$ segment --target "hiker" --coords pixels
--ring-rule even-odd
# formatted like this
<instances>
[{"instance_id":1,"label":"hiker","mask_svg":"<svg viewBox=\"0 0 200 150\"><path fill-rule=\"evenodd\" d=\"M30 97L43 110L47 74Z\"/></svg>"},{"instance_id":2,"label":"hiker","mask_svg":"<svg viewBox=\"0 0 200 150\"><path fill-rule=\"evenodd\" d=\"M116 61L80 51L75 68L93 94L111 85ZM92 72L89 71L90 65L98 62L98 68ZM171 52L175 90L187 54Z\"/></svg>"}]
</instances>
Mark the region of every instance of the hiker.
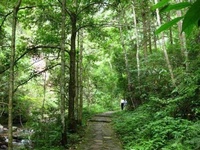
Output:
<instances>
[{"instance_id":1,"label":"hiker","mask_svg":"<svg viewBox=\"0 0 200 150\"><path fill-rule=\"evenodd\" d=\"M124 108L125 101L122 99L121 100L121 110L125 109Z\"/></svg>"},{"instance_id":2,"label":"hiker","mask_svg":"<svg viewBox=\"0 0 200 150\"><path fill-rule=\"evenodd\" d=\"M127 100L124 100L124 108L127 104Z\"/></svg>"}]
</instances>

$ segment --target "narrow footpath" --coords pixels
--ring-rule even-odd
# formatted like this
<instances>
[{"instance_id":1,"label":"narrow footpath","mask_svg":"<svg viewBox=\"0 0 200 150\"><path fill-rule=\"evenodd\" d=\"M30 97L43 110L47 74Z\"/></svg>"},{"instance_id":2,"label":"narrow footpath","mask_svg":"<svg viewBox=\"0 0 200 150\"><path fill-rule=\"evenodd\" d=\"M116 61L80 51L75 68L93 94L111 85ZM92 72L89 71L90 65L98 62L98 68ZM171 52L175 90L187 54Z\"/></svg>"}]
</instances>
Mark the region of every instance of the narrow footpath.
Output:
<instances>
[{"instance_id":1,"label":"narrow footpath","mask_svg":"<svg viewBox=\"0 0 200 150\"><path fill-rule=\"evenodd\" d=\"M78 147L78 150L122 150L122 146L120 141L116 136L112 128L111 124L112 114L115 112L107 112L105 113L99 114L94 116L94 117L89 120L88 125L86 131L86 133L84 137L84 141L82 141Z\"/></svg>"}]
</instances>

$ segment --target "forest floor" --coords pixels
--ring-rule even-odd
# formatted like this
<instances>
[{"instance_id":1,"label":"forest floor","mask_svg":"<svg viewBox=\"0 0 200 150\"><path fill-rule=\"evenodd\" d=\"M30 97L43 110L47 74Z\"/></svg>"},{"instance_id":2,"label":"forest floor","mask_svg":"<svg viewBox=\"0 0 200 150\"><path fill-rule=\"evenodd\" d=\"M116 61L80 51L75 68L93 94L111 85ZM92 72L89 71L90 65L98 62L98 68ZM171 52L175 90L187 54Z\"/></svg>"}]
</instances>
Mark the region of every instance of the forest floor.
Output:
<instances>
[{"instance_id":1,"label":"forest floor","mask_svg":"<svg viewBox=\"0 0 200 150\"><path fill-rule=\"evenodd\" d=\"M82 142L77 146L77 150L123 150L122 147L122 145L120 141L117 137L113 129L112 128L112 123L111 125L113 111L109 111L111 112L107 112L96 115L91 118L88 122L87 128Z\"/></svg>"}]
</instances>

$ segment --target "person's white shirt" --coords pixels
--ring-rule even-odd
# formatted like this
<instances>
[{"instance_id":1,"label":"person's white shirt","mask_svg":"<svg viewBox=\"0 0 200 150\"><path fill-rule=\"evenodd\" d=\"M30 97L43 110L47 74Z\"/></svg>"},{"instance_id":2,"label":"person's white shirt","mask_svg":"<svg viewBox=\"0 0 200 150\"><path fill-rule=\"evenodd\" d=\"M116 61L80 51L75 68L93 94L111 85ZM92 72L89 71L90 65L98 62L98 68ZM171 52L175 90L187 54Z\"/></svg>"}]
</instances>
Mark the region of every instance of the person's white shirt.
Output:
<instances>
[{"instance_id":1,"label":"person's white shirt","mask_svg":"<svg viewBox=\"0 0 200 150\"><path fill-rule=\"evenodd\" d=\"M127 100L124 100L124 105L126 105L127 104Z\"/></svg>"}]
</instances>

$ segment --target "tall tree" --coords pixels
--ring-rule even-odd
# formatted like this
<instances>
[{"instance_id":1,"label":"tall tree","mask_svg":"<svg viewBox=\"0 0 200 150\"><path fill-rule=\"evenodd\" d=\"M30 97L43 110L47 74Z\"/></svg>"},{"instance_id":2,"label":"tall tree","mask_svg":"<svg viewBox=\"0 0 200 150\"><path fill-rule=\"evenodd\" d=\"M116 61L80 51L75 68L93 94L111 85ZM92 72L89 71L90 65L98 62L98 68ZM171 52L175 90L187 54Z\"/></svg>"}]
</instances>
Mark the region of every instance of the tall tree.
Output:
<instances>
[{"instance_id":1,"label":"tall tree","mask_svg":"<svg viewBox=\"0 0 200 150\"><path fill-rule=\"evenodd\" d=\"M70 61L69 70L69 102L68 107L69 105L68 114L69 122L68 126L70 131L75 132L76 132L77 123L75 115L75 103L77 95L77 90L76 83L77 85L76 76L76 72L77 52L77 45L76 47L77 39L77 32L82 28L90 26L91 27L92 26L91 19L89 14L93 14L98 11L100 7L98 6L102 4L102 1L88 1L80 0L82 1L73 0L75 1L71 1L71 5L68 5L67 9L66 9L70 22L70 44L69 57ZM84 24L82 23L80 22L84 22Z\"/></svg>"},{"instance_id":2,"label":"tall tree","mask_svg":"<svg viewBox=\"0 0 200 150\"><path fill-rule=\"evenodd\" d=\"M82 62L83 58L83 32L84 31L80 30L78 32L78 43L77 41L78 49L77 61L76 74L76 88L77 86L76 95L76 103L75 101L76 109L75 107L76 111L76 116L77 122L80 126L82 123L82 119L83 103L83 88L82 84L83 70L83 60Z\"/></svg>"},{"instance_id":3,"label":"tall tree","mask_svg":"<svg viewBox=\"0 0 200 150\"><path fill-rule=\"evenodd\" d=\"M70 14L71 28L71 39L69 55L70 59L70 66L69 70L70 74L69 85L69 109L68 113L69 123L69 129L73 132L77 131L76 130L76 125L75 114L74 105L76 98L76 46L77 28L77 16L76 12L71 11L71 12L68 11L69 16Z\"/></svg>"},{"instance_id":4,"label":"tall tree","mask_svg":"<svg viewBox=\"0 0 200 150\"><path fill-rule=\"evenodd\" d=\"M139 56L140 52L139 47L140 49L139 45L139 41L138 28L136 17L136 15L134 3L132 5L133 9L132 7L133 11L133 18L135 31L136 37L136 54L137 66L137 70L138 74L137 72L138 81L140 84L140 54Z\"/></svg>"},{"instance_id":5,"label":"tall tree","mask_svg":"<svg viewBox=\"0 0 200 150\"><path fill-rule=\"evenodd\" d=\"M144 0L142 0L141 5L143 9L142 9L141 13L143 28L143 42L142 46L143 44L144 56L145 61L147 58L147 44L148 40L147 42L148 35L147 30L148 32L147 25L148 25L147 22L148 24L147 20L148 22L147 16L148 18L147 14L148 16L148 7L149 9L148 5L148 1Z\"/></svg>"},{"instance_id":6,"label":"tall tree","mask_svg":"<svg viewBox=\"0 0 200 150\"><path fill-rule=\"evenodd\" d=\"M175 88L176 85L173 71L169 58L168 53L166 49L166 45L164 35L164 34L163 32L161 36L162 40L162 44L161 42L162 46L162 48L165 58L168 69L170 73L172 84ZM156 9L157 22L158 26L161 26L161 20L160 16L159 11L160 10ZM155 0L155 4L159 3L157 2L159 1Z\"/></svg>"},{"instance_id":7,"label":"tall tree","mask_svg":"<svg viewBox=\"0 0 200 150\"><path fill-rule=\"evenodd\" d=\"M61 33L61 70L60 87L60 91L61 97L60 104L61 118L62 132L61 136L62 134L61 140L62 146L66 147L67 142L67 138L66 123L66 115L65 111L66 107L65 94L66 96L65 87L65 58L65 49L66 33L65 35L66 29L66 0L62 0L62 16Z\"/></svg>"},{"instance_id":8,"label":"tall tree","mask_svg":"<svg viewBox=\"0 0 200 150\"><path fill-rule=\"evenodd\" d=\"M133 88L132 82L130 70L130 69L129 65L130 67L128 56L128 52L127 45L125 43L125 38L124 38L125 36L123 32L123 31L127 29L126 27L125 12L126 12L125 9L122 4L119 4L119 16L118 20L119 24L120 40L122 49L124 54L125 67L125 71L127 79L127 85L128 95L127 95L130 102L132 103L133 107L136 107L137 105L135 101L134 101L132 96L131 94L133 91L132 86Z\"/></svg>"},{"instance_id":9,"label":"tall tree","mask_svg":"<svg viewBox=\"0 0 200 150\"><path fill-rule=\"evenodd\" d=\"M22 0L18 0L14 6L13 9L12 27L12 33L11 46L10 63L10 72L9 89L9 97L8 114L8 126L9 130L8 135L9 142L8 143L8 150L12 150L13 148L13 135L12 131L13 119L13 114L12 116L13 110L13 106L14 90L14 73L15 57L16 40L16 29L18 17L17 15L19 10L20 5Z\"/></svg>"},{"instance_id":10,"label":"tall tree","mask_svg":"<svg viewBox=\"0 0 200 150\"><path fill-rule=\"evenodd\" d=\"M188 55L186 43L186 37L184 32L182 32L182 23L183 23L181 19L178 23L179 38L180 40L181 54L185 59L185 67L187 72L189 68L188 59ZM180 17L182 16L182 14L181 10L177 10L177 16ZM181 3L183 1L181 0L176 0L177 3Z\"/></svg>"}]
</instances>

